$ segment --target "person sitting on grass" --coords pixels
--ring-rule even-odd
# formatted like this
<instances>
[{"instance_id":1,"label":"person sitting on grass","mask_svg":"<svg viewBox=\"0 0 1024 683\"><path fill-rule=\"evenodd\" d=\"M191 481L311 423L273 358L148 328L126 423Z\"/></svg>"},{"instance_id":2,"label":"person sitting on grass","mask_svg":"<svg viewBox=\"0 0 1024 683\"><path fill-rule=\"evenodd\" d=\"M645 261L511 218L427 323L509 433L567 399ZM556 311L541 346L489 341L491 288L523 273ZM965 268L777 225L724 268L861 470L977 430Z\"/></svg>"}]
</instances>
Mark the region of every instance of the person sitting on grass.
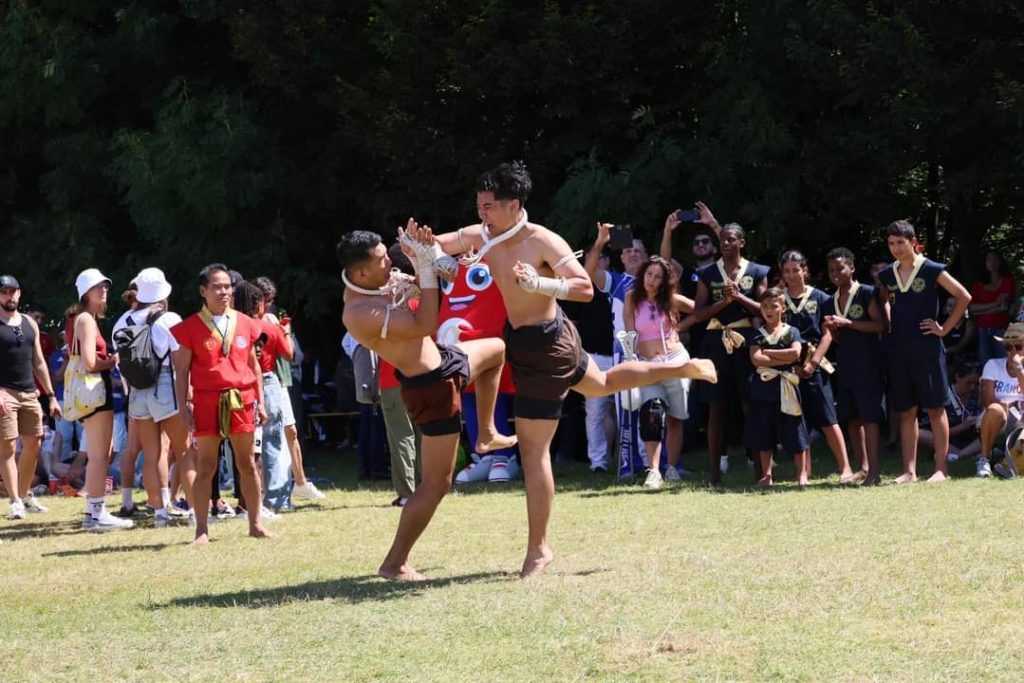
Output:
<instances>
[{"instance_id":1,"label":"person sitting on grass","mask_svg":"<svg viewBox=\"0 0 1024 683\"><path fill-rule=\"evenodd\" d=\"M763 475L755 485L756 489L773 486L772 459L777 443L794 458L799 486L808 484L810 464L809 441L797 386L801 380L793 369L800 361L803 339L797 329L781 321L785 305L785 292L778 288L769 288L760 297L760 314L764 324L753 337L749 350L749 356L755 370L750 376L751 409L745 427L744 438L745 446L757 453Z\"/></svg>"},{"instance_id":2,"label":"person sitting on grass","mask_svg":"<svg viewBox=\"0 0 1024 683\"><path fill-rule=\"evenodd\" d=\"M960 362L954 368L954 382L950 385L945 408L950 427L949 435L950 449L947 458L948 462L971 458L981 453L981 446L977 432L977 421L980 411L978 403L979 370L977 364L972 362ZM933 448L934 440L927 414L922 412L919 430L919 441L924 448ZM982 472L980 459L978 476L986 476Z\"/></svg>"},{"instance_id":3,"label":"person sitting on grass","mask_svg":"<svg viewBox=\"0 0 1024 683\"><path fill-rule=\"evenodd\" d=\"M1024 364L1024 323L1015 322L1010 324L1003 337L995 337L1006 349L1006 358L992 358L985 364L981 378L981 405L986 406L979 421L981 449L977 467L977 476L989 478L992 474L990 461L996 448L996 441L999 436L1013 431L1020 424L1021 408L1024 404Z\"/></svg>"}]
</instances>

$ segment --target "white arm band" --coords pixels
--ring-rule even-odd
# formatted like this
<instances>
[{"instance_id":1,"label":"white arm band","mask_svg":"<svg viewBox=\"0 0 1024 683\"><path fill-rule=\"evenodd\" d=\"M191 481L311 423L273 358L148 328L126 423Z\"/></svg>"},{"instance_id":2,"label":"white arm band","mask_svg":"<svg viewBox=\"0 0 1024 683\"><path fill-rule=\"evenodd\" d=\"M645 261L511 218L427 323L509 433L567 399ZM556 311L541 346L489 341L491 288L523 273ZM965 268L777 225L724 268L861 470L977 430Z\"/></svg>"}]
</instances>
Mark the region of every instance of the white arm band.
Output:
<instances>
[{"instance_id":1,"label":"white arm band","mask_svg":"<svg viewBox=\"0 0 1024 683\"><path fill-rule=\"evenodd\" d=\"M540 276L533 267L527 264L525 267L525 277L518 280L519 286L525 291L551 297L558 299L567 299L570 287L568 282L564 277L552 278Z\"/></svg>"}]
</instances>

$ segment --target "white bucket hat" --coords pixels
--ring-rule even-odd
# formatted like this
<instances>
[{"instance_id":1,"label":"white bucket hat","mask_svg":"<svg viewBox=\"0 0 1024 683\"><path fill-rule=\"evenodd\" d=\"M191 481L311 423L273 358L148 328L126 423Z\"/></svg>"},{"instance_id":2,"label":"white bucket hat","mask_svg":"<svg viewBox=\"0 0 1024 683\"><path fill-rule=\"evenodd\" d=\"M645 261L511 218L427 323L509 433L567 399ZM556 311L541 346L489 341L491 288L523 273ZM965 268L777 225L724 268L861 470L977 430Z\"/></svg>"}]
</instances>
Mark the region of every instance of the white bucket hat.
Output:
<instances>
[{"instance_id":1,"label":"white bucket hat","mask_svg":"<svg viewBox=\"0 0 1024 683\"><path fill-rule=\"evenodd\" d=\"M99 270L95 268L90 268L81 272L77 277L75 282L79 299L82 299L88 291L100 283L105 282L112 285L112 280L106 276Z\"/></svg>"},{"instance_id":2,"label":"white bucket hat","mask_svg":"<svg viewBox=\"0 0 1024 683\"><path fill-rule=\"evenodd\" d=\"M168 283L162 270L151 266L140 271L133 281L137 288L136 299L140 303L151 304L166 300L170 295L173 287Z\"/></svg>"}]
</instances>

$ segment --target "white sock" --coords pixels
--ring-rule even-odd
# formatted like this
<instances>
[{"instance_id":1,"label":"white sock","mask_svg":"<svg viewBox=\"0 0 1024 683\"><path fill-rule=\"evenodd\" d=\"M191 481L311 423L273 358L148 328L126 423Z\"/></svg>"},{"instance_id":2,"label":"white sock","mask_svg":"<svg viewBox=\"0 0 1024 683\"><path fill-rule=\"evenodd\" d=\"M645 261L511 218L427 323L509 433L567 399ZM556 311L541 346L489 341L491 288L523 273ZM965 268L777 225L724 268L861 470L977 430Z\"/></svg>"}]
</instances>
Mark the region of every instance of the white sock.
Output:
<instances>
[{"instance_id":1,"label":"white sock","mask_svg":"<svg viewBox=\"0 0 1024 683\"><path fill-rule=\"evenodd\" d=\"M99 519L104 511L105 509L105 499L102 497L95 498L87 497L87 513L94 519Z\"/></svg>"},{"instance_id":2,"label":"white sock","mask_svg":"<svg viewBox=\"0 0 1024 683\"><path fill-rule=\"evenodd\" d=\"M121 490L122 499L122 503L123 507L130 510L134 507L133 496L133 488L129 487L123 487Z\"/></svg>"},{"instance_id":3,"label":"white sock","mask_svg":"<svg viewBox=\"0 0 1024 683\"><path fill-rule=\"evenodd\" d=\"M160 495L162 504L164 508L170 507L171 503L171 496L169 487L164 487L160 489Z\"/></svg>"}]
</instances>

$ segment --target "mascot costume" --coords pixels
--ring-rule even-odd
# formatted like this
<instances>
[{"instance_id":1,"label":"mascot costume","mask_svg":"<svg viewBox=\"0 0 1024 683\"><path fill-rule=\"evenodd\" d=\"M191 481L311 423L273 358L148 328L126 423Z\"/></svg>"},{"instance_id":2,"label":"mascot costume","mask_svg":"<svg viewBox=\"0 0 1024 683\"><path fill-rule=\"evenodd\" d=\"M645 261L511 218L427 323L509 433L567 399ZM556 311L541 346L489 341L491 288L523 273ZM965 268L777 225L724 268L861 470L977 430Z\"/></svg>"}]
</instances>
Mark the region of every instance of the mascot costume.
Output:
<instances>
[{"instance_id":1,"label":"mascot costume","mask_svg":"<svg viewBox=\"0 0 1024 683\"><path fill-rule=\"evenodd\" d=\"M442 296L439 317L439 327L436 338L439 343L452 344L460 341L503 336L507 315L503 299L494 282L487 264L483 261L469 266L460 263L454 283L441 279ZM519 474L519 468L515 458L515 448L492 451L483 457L472 452L470 464L458 473L455 479L456 485L482 481L505 482ZM514 434L514 424L511 420L514 390L510 368L506 363L502 373L495 413L495 424L502 434ZM470 444L476 443L477 432L475 385L468 385L463 391L463 415Z\"/></svg>"}]
</instances>

